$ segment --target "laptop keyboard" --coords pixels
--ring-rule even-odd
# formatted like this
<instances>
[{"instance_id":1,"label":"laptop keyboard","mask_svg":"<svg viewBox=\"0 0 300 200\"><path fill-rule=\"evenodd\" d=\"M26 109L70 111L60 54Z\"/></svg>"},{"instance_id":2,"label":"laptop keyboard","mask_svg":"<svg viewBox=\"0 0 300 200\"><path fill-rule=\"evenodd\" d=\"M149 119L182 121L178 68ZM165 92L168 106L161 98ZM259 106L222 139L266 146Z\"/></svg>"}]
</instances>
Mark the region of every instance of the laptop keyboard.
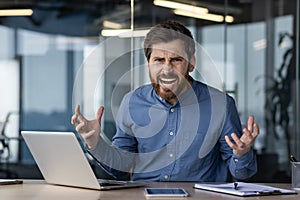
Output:
<instances>
[{"instance_id":1,"label":"laptop keyboard","mask_svg":"<svg viewBox=\"0 0 300 200\"><path fill-rule=\"evenodd\" d=\"M126 181L109 180L98 179L99 184L102 186L114 186L123 185L127 183Z\"/></svg>"}]
</instances>

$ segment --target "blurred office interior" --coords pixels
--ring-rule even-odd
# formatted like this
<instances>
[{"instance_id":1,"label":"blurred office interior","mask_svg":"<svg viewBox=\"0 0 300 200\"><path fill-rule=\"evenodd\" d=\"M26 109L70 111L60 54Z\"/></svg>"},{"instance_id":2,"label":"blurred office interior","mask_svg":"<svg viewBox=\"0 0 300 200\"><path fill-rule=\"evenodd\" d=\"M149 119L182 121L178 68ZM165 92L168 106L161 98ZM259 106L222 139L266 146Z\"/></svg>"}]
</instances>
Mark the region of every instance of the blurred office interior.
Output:
<instances>
[{"instance_id":1,"label":"blurred office interior","mask_svg":"<svg viewBox=\"0 0 300 200\"><path fill-rule=\"evenodd\" d=\"M0 178L42 178L40 173L20 134L20 130L75 131L69 121L76 104L80 104L84 114L90 118L95 116L96 108L100 105L106 106L103 122L103 131L110 140L115 131L114 118L120 102L125 93L141 85L149 82L142 47L143 38L149 28L159 22L170 19L177 20L189 27L198 44L198 49L203 57L197 62L199 71L193 76L229 93L236 101L242 124L245 124L249 115L254 115L261 128L261 133L254 146L258 158L259 168L258 174L250 181L263 182L290 182L290 171L289 155L293 154L300 159L300 152L299 43L299 15L300 0L177 0L171 1L147 0L0 0L0 131ZM94 169L99 177L108 177L91 159ZM217 74L209 74L210 68L215 68ZM17 9L17 13L9 13L7 9ZM120 36L115 31L123 31ZM192 11L185 11L192 6ZM220 78L215 82L215 76ZM187 9L181 4L188 5ZM25 13L20 12L25 8Z\"/></svg>"}]
</instances>

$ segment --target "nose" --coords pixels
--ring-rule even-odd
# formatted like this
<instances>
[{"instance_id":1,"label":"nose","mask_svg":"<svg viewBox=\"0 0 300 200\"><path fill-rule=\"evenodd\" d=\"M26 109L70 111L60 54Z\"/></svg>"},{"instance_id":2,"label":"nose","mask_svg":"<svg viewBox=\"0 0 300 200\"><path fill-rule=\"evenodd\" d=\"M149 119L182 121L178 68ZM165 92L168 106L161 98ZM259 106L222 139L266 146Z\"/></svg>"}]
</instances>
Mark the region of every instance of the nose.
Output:
<instances>
[{"instance_id":1,"label":"nose","mask_svg":"<svg viewBox=\"0 0 300 200\"><path fill-rule=\"evenodd\" d=\"M166 60L163 66L163 71L170 72L168 71L172 71L173 67L172 62L170 60Z\"/></svg>"}]
</instances>

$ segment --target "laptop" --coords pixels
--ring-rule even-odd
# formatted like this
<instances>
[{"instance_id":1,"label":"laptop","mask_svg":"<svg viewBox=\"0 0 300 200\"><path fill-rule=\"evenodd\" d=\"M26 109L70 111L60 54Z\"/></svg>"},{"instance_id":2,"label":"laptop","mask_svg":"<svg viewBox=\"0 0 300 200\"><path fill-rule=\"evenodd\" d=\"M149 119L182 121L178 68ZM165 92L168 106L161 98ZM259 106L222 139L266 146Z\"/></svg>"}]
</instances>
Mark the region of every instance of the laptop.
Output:
<instances>
[{"instance_id":1,"label":"laptop","mask_svg":"<svg viewBox=\"0 0 300 200\"><path fill-rule=\"evenodd\" d=\"M56 132L34 131L21 131L21 133L46 182L50 184L93 189L100 190L118 189L123 188L140 187L146 185L141 182L98 179L94 173L77 139L76 135L72 132Z\"/></svg>"}]
</instances>

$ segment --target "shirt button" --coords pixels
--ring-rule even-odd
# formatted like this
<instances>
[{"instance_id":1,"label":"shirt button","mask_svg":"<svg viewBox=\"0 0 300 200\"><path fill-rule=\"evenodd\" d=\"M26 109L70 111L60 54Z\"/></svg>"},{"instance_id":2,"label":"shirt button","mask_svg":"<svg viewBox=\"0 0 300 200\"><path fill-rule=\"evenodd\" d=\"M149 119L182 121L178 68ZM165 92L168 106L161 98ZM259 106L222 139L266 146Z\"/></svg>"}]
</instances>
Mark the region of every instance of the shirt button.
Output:
<instances>
[{"instance_id":1,"label":"shirt button","mask_svg":"<svg viewBox=\"0 0 300 200\"><path fill-rule=\"evenodd\" d=\"M172 152L171 154L168 155L172 158L173 156Z\"/></svg>"},{"instance_id":2,"label":"shirt button","mask_svg":"<svg viewBox=\"0 0 300 200\"><path fill-rule=\"evenodd\" d=\"M234 159L234 163L235 161L237 164L238 160L239 159Z\"/></svg>"},{"instance_id":3,"label":"shirt button","mask_svg":"<svg viewBox=\"0 0 300 200\"><path fill-rule=\"evenodd\" d=\"M168 134L171 136L175 135L174 134L172 131Z\"/></svg>"},{"instance_id":4,"label":"shirt button","mask_svg":"<svg viewBox=\"0 0 300 200\"><path fill-rule=\"evenodd\" d=\"M174 108L170 108L172 109L169 111L173 113L175 110Z\"/></svg>"},{"instance_id":5,"label":"shirt button","mask_svg":"<svg viewBox=\"0 0 300 200\"><path fill-rule=\"evenodd\" d=\"M168 179L168 175L165 175L164 178L167 179Z\"/></svg>"}]
</instances>

